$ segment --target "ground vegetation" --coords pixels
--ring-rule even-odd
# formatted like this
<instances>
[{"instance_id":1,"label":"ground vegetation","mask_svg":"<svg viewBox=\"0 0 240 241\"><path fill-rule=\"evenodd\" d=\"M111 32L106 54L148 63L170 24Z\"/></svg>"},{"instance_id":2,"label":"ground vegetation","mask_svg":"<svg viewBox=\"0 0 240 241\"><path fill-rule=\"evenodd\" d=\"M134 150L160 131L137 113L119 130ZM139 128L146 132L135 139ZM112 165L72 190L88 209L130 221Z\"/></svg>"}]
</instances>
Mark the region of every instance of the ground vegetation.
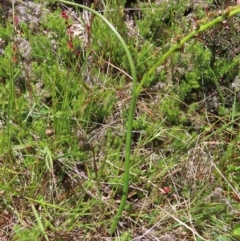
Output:
<instances>
[{"instance_id":1,"label":"ground vegetation","mask_svg":"<svg viewBox=\"0 0 240 241\"><path fill-rule=\"evenodd\" d=\"M236 241L240 239L240 138L239 131L240 109L240 20L239 13L229 18L229 13L238 7L239 1L184 0L121 2L114 0L88 3L89 7L95 9L114 26L126 44L134 63L137 83L143 86L138 88L136 106L133 116L128 191L125 205L116 227L111 226L123 195L126 159L126 143L129 114L134 86L131 65L122 44L117 36L101 18L88 11L60 1L0 1L0 187L0 240L45 240L159 240L164 241L193 240ZM184 44L180 43L188 34L220 16L224 17L222 21L199 33ZM150 74L145 75L176 44L181 45Z\"/></svg>"}]
</instances>

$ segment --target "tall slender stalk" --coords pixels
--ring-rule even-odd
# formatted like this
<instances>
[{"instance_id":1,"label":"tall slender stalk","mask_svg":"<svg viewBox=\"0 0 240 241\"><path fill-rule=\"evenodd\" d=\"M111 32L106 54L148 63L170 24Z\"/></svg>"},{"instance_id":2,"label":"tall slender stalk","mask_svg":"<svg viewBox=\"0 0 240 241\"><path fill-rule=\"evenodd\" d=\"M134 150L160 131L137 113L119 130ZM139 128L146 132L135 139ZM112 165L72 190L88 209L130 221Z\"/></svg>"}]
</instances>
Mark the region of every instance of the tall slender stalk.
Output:
<instances>
[{"instance_id":1,"label":"tall slender stalk","mask_svg":"<svg viewBox=\"0 0 240 241\"><path fill-rule=\"evenodd\" d=\"M228 7L225 11L224 10L222 15L216 18L209 22L208 21L207 23L208 19L203 19L203 23L205 21L207 22L195 27L195 29L186 36L181 39L182 40L179 39L176 44L172 47L164 54L162 56L152 67L148 72L146 72L137 88L137 96L140 93L143 86L150 76L154 74L157 68L164 63L167 58L175 52L179 51L183 47L185 43L197 36L200 33L205 31L210 28L214 27L216 24L221 23L228 18L232 17L239 13L240 13L240 7L239 5L232 7Z\"/></svg>"},{"instance_id":2,"label":"tall slender stalk","mask_svg":"<svg viewBox=\"0 0 240 241\"><path fill-rule=\"evenodd\" d=\"M195 37L200 33L233 16L240 13L240 6L229 7L224 11L222 15L218 17L213 20L208 22L208 19L204 20L205 23L195 27L196 28L185 37L180 40L164 54L162 56L143 77L140 83L137 88L136 76L136 72L132 57L128 48L125 42L121 36L110 22L103 16L94 10L83 5L71 3L71 2L60 0L55 0L55 1L79 7L87 10L91 12L97 16L103 21L104 21L111 30L116 36L122 45L126 53L131 70L131 74L133 79L133 85L131 105L129 111L127 126L126 148L125 155L125 163L123 181L124 181L122 198L116 215L112 223L110 230L111 235L115 232L118 222L122 214L126 201L128 195L129 183L129 177L130 161L131 149L132 129L135 107L137 98L140 93L143 86L150 76L155 73L156 69L172 54L177 51L181 50L182 46L188 41Z\"/></svg>"},{"instance_id":3,"label":"tall slender stalk","mask_svg":"<svg viewBox=\"0 0 240 241\"><path fill-rule=\"evenodd\" d=\"M128 195L129 185L129 175L130 163L131 149L132 131L133 121L136 103L137 98L137 94L136 89L137 89L136 72L135 66L132 57L128 48L125 42L121 36L117 31L113 25L102 15L96 11L83 5L77 4L62 0L55 0L58 2L64 3L70 5L79 7L87 10L91 12L97 16L103 21L106 23L106 24L119 40L125 52L130 66L132 79L133 79L133 83L132 98L130 107L129 112L127 124L127 133L125 151L125 161L123 181L123 191L121 201L116 215L114 219L113 220L110 230L110 234L112 235L115 231L119 220L121 216L125 206L126 200Z\"/></svg>"}]
</instances>

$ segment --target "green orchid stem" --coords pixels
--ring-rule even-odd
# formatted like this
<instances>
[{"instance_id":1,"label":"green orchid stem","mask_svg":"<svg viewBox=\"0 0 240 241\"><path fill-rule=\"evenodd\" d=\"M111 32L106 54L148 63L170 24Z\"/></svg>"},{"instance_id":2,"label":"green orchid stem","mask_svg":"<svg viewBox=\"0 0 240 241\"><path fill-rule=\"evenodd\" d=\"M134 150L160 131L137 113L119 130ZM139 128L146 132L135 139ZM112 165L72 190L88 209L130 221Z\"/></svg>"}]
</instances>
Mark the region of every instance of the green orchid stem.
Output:
<instances>
[{"instance_id":1,"label":"green orchid stem","mask_svg":"<svg viewBox=\"0 0 240 241\"><path fill-rule=\"evenodd\" d=\"M66 4L82 8L87 10L93 13L101 19L108 26L118 39L124 49L128 59L129 65L131 70L131 74L133 82L132 98L130 107L129 112L127 124L127 132L125 152L125 161L123 181L123 192L120 204L116 215L114 219L113 220L110 230L110 234L112 235L115 231L120 218L124 209L128 194L129 186L129 175L130 165L131 149L132 131L133 121L136 103L137 98L136 89L137 89L136 72L135 66L131 55L129 50L125 42L121 36L110 22L101 14L94 10L83 5L77 4L71 2L60 0L55 0L56 2L60 2Z\"/></svg>"},{"instance_id":2,"label":"green orchid stem","mask_svg":"<svg viewBox=\"0 0 240 241\"><path fill-rule=\"evenodd\" d=\"M155 73L156 69L173 53L180 50L186 42L195 37L200 33L229 18L239 13L240 13L240 6L229 8L220 16L213 20L207 23L203 24L199 26L189 34L181 40L178 41L176 45L169 49L153 66L143 77L143 78L137 88L136 71L134 63L131 55L127 46L125 42L121 36L114 27L105 17L94 10L83 5L77 4L71 2L60 0L55 0L55 1L85 9L91 12L97 16L103 21L104 21L111 30L116 36L122 45L124 49L127 56L131 71L133 82L132 99L128 117L127 128L127 132L125 152L125 161L123 181L123 192L120 204L116 215L112 223L110 230L111 235L115 232L117 225L124 209L128 194L129 188L129 176L130 164L131 148L132 130L134 114L136 103L137 98L140 93L143 86L149 77L150 76Z\"/></svg>"},{"instance_id":3,"label":"green orchid stem","mask_svg":"<svg viewBox=\"0 0 240 241\"><path fill-rule=\"evenodd\" d=\"M157 68L164 63L167 58L175 52L181 50L185 43L195 37L200 33L214 26L219 23L221 23L225 20L239 13L240 13L240 6L238 5L239 6L232 7L225 10L222 15L209 22L203 24L198 26L190 33L185 37L177 42L177 44L172 47L155 63L152 67L143 77L137 89L137 95L139 95L143 86L150 76L154 74Z\"/></svg>"}]
</instances>

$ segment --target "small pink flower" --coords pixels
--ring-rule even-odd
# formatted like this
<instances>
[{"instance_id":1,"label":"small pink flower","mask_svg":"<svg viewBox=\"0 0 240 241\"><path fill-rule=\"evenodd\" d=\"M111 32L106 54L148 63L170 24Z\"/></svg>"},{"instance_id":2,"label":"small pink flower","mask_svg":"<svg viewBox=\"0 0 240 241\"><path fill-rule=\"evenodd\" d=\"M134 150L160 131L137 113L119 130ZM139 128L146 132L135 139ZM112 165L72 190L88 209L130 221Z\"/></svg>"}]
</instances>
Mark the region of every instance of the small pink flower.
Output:
<instances>
[{"instance_id":1,"label":"small pink flower","mask_svg":"<svg viewBox=\"0 0 240 241\"><path fill-rule=\"evenodd\" d=\"M66 11L63 10L61 13L62 18L66 19L66 22L68 20L68 16Z\"/></svg>"},{"instance_id":2,"label":"small pink flower","mask_svg":"<svg viewBox=\"0 0 240 241\"><path fill-rule=\"evenodd\" d=\"M73 36L74 33L73 30L72 31L69 27L67 30L68 35Z\"/></svg>"},{"instance_id":3,"label":"small pink flower","mask_svg":"<svg viewBox=\"0 0 240 241\"><path fill-rule=\"evenodd\" d=\"M19 18L16 16L14 16L14 24L17 28L19 24Z\"/></svg>"},{"instance_id":4,"label":"small pink flower","mask_svg":"<svg viewBox=\"0 0 240 241\"><path fill-rule=\"evenodd\" d=\"M171 190L171 188L169 187L165 187L163 188L164 194L168 194Z\"/></svg>"},{"instance_id":5,"label":"small pink flower","mask_svg":"<svg viewBox=\"0 0 240 241\"><path fill-rule=\"evenodd\" d=\"M16 45L13 44L12 47L13 52L16 53L17 52L17 48Z\"/></svg>"},{"instance_id":6,"label":"small pink flower","mask_svg":"<svg viewBox=\"0 0 240 241\"><path fill-rule=\"evenodd\" d=\"M12 59L13 63L15 63L15 65L18 61L17 57L14 55Z\"/></svg>"},{"instance_id":7,"label":"small pink flower","mask_svg":"<svg viewBox=\"0 0 240 241\"><path fill-rule=\"evenodd\" d=\"M169 194L171 192L171 188L169 187L162 187L164 188L159 188L160 192L165 195Z\"/></svg>"},{"instance_id":8,"label":"small pink flower","mask_svg":"<svg viewBox=\"0 0 240 241\"><path fill-rule=\"evenodd\" d=\"M71 38L70 40L69 38L68 43L68 48L70 49L74 49L73 43Z\"/></svg>"}]
</instances>

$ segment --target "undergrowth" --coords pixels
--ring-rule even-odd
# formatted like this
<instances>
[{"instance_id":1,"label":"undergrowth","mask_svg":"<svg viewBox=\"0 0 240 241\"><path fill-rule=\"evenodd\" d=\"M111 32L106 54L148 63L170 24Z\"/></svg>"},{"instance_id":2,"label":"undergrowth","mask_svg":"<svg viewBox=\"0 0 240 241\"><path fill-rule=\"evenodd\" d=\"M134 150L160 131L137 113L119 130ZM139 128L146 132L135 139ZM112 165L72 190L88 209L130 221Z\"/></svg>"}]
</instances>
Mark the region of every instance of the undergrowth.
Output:
<instances>
[{"instance_id":1,"label":"undergrowth","mask_svg":"<svg viewBox=\"0 0 240 241\"><path fill-rule=\"evenodd\" d=\"M239 212L240 208L239 179L239 121L240 41L239 14L200 33L172 54L143 82L144 76L174 44L178 44L191 31L223 14L223 10L234 5L236 1L226 1L224 5L216 1L200 1L196 3L186 1L139 2L132 5L133 10L124 9L124 2L108 1L101 12L122 36L132 56L136 70L137 83L143 83L139 93L134 114L131 144L131 159L129 189L124 210L112 237L109 233L122 196L124 166L126 153L125 146L128 114L132 96L133 82L128 57L117 37L100 18L89 13L51 2L42 4L30 2L2 3L0 10L0 108L0 166L1 170L0 187L0 240L179 240L239 240ZM10 10L10 16L1 14Z\"/></svg>"}]
</instances>

